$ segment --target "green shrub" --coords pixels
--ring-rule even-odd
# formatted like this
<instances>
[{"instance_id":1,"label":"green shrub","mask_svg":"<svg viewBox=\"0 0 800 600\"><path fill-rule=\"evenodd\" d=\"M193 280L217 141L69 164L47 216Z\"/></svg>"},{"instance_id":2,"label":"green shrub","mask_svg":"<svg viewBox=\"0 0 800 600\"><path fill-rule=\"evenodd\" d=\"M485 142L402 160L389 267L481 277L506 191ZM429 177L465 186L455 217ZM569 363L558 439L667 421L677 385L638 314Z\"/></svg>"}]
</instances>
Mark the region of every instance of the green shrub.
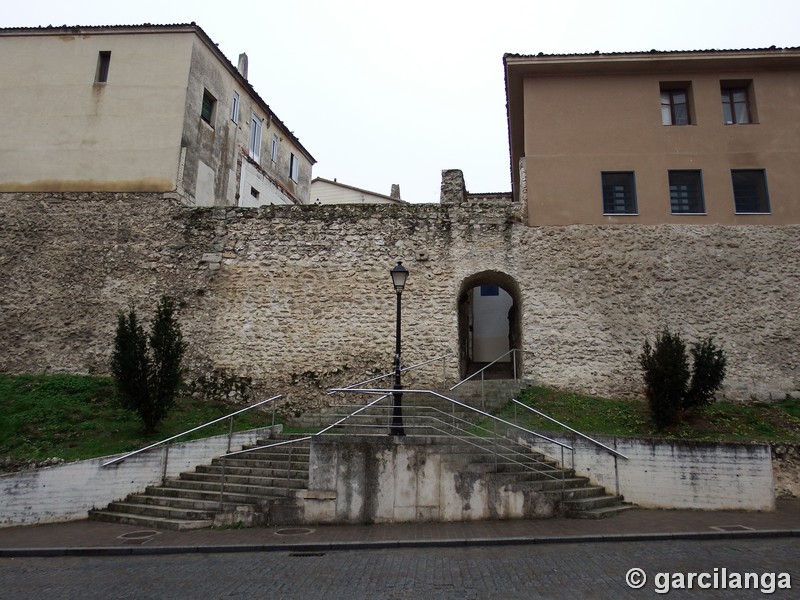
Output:
<instances>
[{"instance_id":1,"label":"green shrub","mask_svg":"<svg viewBox=\"0 0 800 600\"><path fill-rule=\"evenodd\" d=\"M135 310L131 308L127 315L121 313L118 317L111 367L123 407L137 413L143 422L146 433L153 433L174 403L174 398L180 381L181 371L180 364L185 349L179 325L174 316L174 302L164 295L157 306L148 337L139 323Z\"/></svg>"},{"instance_id":2,"label":"green shrub","mask_svg":"<svg viewBox=\"0 0 800 600\"><path fill-rule=\"evenodd\" d=\"M679 334L674 334L665 327L656 337L654 347L647 340L639 359L644 372L647 397L653 420L657 428L662 429L677 422L679 411L683 404L690 375L684 343Z\"/></svg>"},{"instance_id":3,"label":"green shrub","mask_svg":"<svg viewBox=\"0 0 800 600\"><path fill-rule=\"evenodd\" d=\"M684 408L690 408L710 404L723 381L726 373L727 358L723 350L715 346L711 337L693 346L691 352L693 359L693 366L691 382L684 401Z\"/></svg>"},{"instance_id":4,"label":"green shrub","mask_svg":"<svg viewBox=\"0 0 800 600\"><path fill-rule=\"evenodd\" d=\"M655 345L651 347L649 341L645 342L642 354L639 359L644 372L646 394L654 423L659 430L677 422L681 410L709 404L725 378L727 359L723 350L715 346L712 337L692 345L691 352L694 361L690 372L685 343L679 334L670 332L666 326L656 337Z\"/></svg>"}]
</instances>

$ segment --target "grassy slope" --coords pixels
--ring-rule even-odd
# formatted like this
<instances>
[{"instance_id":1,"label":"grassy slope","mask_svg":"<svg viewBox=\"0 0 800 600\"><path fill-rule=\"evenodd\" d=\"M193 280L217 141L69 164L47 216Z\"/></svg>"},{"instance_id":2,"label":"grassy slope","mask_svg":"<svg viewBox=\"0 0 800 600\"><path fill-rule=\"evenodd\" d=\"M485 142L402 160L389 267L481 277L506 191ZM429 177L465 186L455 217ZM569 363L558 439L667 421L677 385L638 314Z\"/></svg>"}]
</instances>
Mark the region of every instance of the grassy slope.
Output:
<instances>
[{"instance_id":1,"label":"grassy slope","mask_svg":"<svg viewBox=\"0 0 800 600\"><path fill-rule=\"evenodd\" d=\"M0 458L15 461L38 460L53 457L73 460L133 450L232 412L234 408L222 404L184 397L180 399L155 436L143 436L140 422L134 414L120 408L111 378L70 375L0 375ZM664 432L657 432L650 423L647 403L640 401L606 399L535 386L524 393L521 399L528 404L584 433L598 435L649 436L717 441L800 441L800 400L788 399L778 403L756 403L748 405L716 404L685 415L680 424ZM509 405L499 415L529 428L544 431L559 431L558 427L520 408L515 409ZM257 410L235 418L235 429L240 430L267 425L271 416ZM229 425L225 422L193 434L195 438L227 432Z\"/></svg>"},{"instance_id":2,"label":"grassy slope","mask_svg":"<svg viewBox=\"0 0 800 600\"><path fill-rule=\"evenodd\" d=\"M753 441L800 441L800 400L788 399L775 403L757 403L743 404L718 403L687 412L679 424L659 433L651 424L647 402L642 401L599 398L542 387L534 387L524 392L521 401L585 434L656 437L716 441L748 442ZM520 424L532 429L558 431L559 427L517 406L516 413ZM500 416L513 417L514 407L507 406Z\"/></svg>"},{"instance_id":3,"label":"grassy slope","mask_svg":"<svg viewBox=\"0 0 800 600\"><path fill-rule=\"evenodd\" d=\"M232 412L235 408L216 403L184 397L180 398L155 435L144 436L139 418L133 413L119 407L113 382L110 378L73 375L0 375L0 457L14 461L33 460L55 457L71 460L100 456L137 449ZM234 422L235 429L239 430L268 425L271 418L257 409L237 417ZM194 438L226 433L229 426L227 421L193 434Z\"/></svg>"}]
</instances>

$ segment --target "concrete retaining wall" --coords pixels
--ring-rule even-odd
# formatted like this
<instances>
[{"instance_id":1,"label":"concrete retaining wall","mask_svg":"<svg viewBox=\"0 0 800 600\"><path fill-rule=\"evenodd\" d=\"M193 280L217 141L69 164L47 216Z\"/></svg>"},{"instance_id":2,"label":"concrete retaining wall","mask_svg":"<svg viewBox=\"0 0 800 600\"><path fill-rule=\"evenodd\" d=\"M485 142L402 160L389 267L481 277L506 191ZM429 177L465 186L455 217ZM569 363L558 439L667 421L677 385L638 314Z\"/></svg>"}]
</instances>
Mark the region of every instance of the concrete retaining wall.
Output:
<instances>
[{"instance_id":1,"label":"concrete retaining wall","mask_svg":"<svg viewBox=\"0 0 800 600\"><path fill-rule=\"evenodd\" d=\"M770 446L766 444L721 444L698 442L595 436L598 441L627 456L628 460L613 457L609 452L581 438L548 434L551 438L574 447L575 469L579 475L587 476L595 483L613 491L618 487L625 500L647 508L665 508L719 510L737 509L758 510L775 510L775 489ZM560 460L560 449L552 444L535 441L532 446ZM528 434L517 433L518 439L530 442ZM567 452L564 460L569 464L570 456Z\"/></svg>"},{"instance_id":2,"label":"concrete retaining wall","mask_svg":"<svg viewBox=\"0 0 800 600\"><path fill-rule=\"evenodd\" d=\"M554 497L530 491L513 481L513 477L490 473L479 465L470 465L467 456L443 452L441 446L411 441L407 438L350 436L346 439L317 438L312 442L309 490L305 500L306 523L346 523L448 521L551 517L555 512Z\"/></svg>"},{"instance_id":3,"label":"concrete retaining wall","mask_svg":"<svg viewBox=\"0 0 800 600\"><path fill-rule=\"evenodd\" d=\"M161 484L165 453L158 448L132 457L113 466L103 467L104 463L123 454L81 461L0 476L0 527L67 521L86 518L90 509L104 507L111 502L123 499L130 494L144 491L147 486ZM227 450L228 436L222 435L195 441L170 445L166 472L168 476L175 476L198 465L207 463ZM232 449L271 436L272 429L267 427L234 434L231 443Z\"/></svg>"}]
</instances>

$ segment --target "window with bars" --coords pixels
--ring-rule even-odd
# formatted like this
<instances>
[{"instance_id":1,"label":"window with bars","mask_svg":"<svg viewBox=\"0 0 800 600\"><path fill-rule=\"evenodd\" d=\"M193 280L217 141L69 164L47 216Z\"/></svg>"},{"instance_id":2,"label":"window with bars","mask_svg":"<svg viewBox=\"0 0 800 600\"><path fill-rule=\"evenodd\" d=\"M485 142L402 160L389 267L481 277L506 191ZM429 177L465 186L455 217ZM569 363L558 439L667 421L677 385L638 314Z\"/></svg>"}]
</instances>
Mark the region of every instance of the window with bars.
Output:
<instances>
[{"instance_id":1,"label":"window with bars","mask_svg":"<svg viewBox=\"0 0 800 600\"><path fill-rule=\"evenodd\" d=\"M602 184L603 210L603 214L637 214L634 172L604 172L601 174Z\"/></svg>"},{"instance_id":2,"label":"window with bars","mask_svg":"<svg viewBox=\"0 0 800 600\"><path fill-rule=\"evenodd\" d=\"M765 170L761 169L740 169L731 171L735 209L736 214L759 214L770 213L770 209Z\"/></svg>"},{"instance_id":3,"label":"window with bars","mask_svg":"<svg viewBox=\"0 0 800 600\"><path fill-rule=\"evenodd\" d=\"M721 97L723 113L723 119L725 124L747 124L755 122L751 91L751 84L748 82L721 82Z\"/></svg>"},{"instance_id":4,"label":"window with bars","mask_svg":"<svg viewBox=\"0 0 800 600\"><path fill-rule=\"evenodd\" d=\"M669 185L671 212L674 214L704 214L705 210L702 186L701 170L681 170L679 171L669 171Z\"/></svg>"},{"instance_id":5,"label":"window with bars","mask_svg":"<svg viewBox=\"0 0 800 600\"><path fill-rule=\"evenodd\" d=\"M688 83L682 82L663 82L660 84L661 96L661 112L663 125L688 125L692 123L690 112L690 87Z\"/></svg>"}]
</instances>

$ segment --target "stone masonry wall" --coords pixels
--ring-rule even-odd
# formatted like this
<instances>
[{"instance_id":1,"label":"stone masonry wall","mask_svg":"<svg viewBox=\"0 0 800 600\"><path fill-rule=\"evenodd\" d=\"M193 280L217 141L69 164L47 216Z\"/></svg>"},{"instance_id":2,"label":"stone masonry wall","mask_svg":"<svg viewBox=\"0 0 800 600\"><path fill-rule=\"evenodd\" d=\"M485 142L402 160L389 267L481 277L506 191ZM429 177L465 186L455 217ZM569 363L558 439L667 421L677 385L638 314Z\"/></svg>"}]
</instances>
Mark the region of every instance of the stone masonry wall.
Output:
<instances>
[{"instance_id":1,"label":"stone masonry wall","mask_svg":"<svg viewBox=\"0 0 800 600\"><path fill-rule=\"evenodd\" d=\"M180 319L189 348L188 365L193 376L218 368L253 379L260 391L289 394L288 406L298 411L327 401L321 390L390 370L394 348L394 294L388 272L399 258L411 272L403 300L404 363L410 364L458 350L457 300L464 280L480 273L504 273L520 287L521 347L536 354L525 358L524 375L541 382L603 394L637 396L643 387L637 361L644 339L666 324L692 341L712 334L730 355L724 394L732 399L771 398L800 393L800 255L795 251L800 227L646 226L529 227L523 224L521 206L503 200L469 200L459 172L444 172L441 204L187 209L173 199L143 194L2 194L0 204L0 372L62 371L106 373L117 313L131 305L148 317L162 292L175 296L180 302ZM419 379L441 377L441 362L420 371ZM455 355L448 368L451 378L458 369Z\"/></svg>"}]
</instances>

